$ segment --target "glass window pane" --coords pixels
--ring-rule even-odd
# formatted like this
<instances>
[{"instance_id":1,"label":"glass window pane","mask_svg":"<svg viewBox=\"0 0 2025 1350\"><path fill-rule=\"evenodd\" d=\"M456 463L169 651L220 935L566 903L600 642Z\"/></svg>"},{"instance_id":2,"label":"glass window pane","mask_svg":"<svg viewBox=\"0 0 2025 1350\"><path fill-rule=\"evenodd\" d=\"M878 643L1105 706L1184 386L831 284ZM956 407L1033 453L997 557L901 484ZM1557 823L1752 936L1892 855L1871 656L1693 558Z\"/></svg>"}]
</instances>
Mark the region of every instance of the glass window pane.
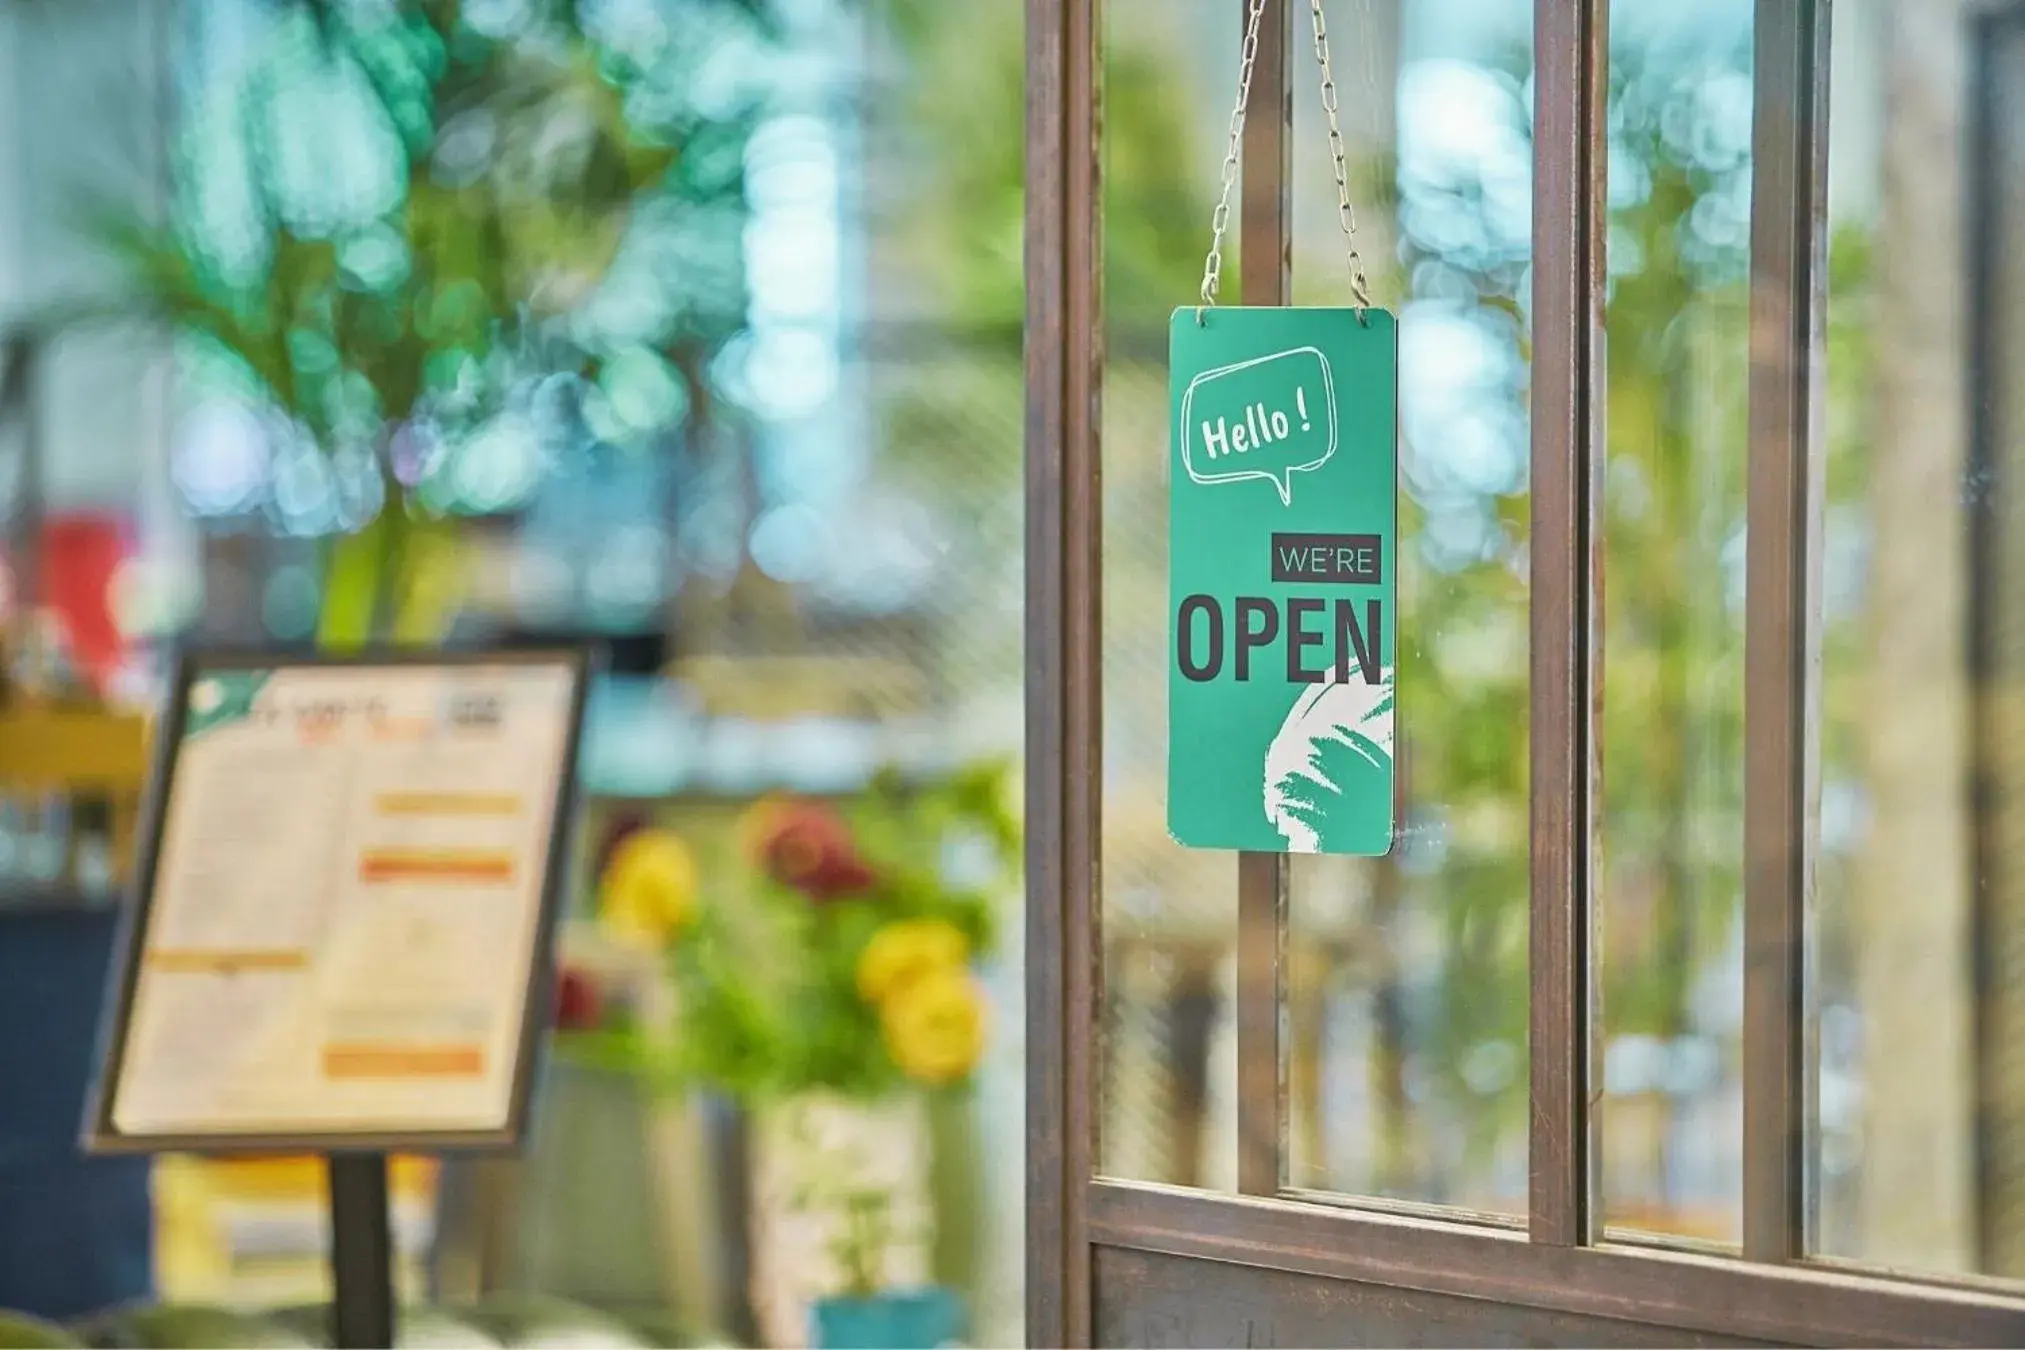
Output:
<instances>
[{"instance_id":1,"label":"glass window pane","mask_svg":"<svg viewBox=\"0 0 2025 1350\"><path fill-rule=\"evenodd\" d=\"M1299 857L1291 875L1287 1037L1290 1106L1288 1180L1301 1188L1521 1214L1526 1210L1528 845L1527 310L1531 223L1531 5L1448 0L1371 0L1341 9L1332 35L1363 253L1377 298L1401 314L1400 685L1397 761L1404 788L1400 841L1386 860ZM1301 16L1295 75L1295 296L1303 304L1347 304L1349 296L1325 126Z\"/></svg>"},{"instance_id":2,"label":"glass window pane","mask_svg":"<svg viewBox=\"0 0 2025 1350\"><path fill-rule=\"evenodd\" d=\"M1926 1271L2025 1276L2025 1084L2015 1062L2025 991L2025 841L2014 695L2025 631L2021 434L2025 429L2025 279L2013 245L2025 213L2025 10L1913 0L1838 7L1831 89L1827 489L1822 616L1824 633L1817 932L1819 1248L1825 1254Z\"/></svg>"},{"instance_id":3,"label":"glass window pane","mask_svg":"<svg viewBox=\"0 0 2025 1350\"><path fill-rule=\"evenodd\" d=\"M1230 99L1236 91L1240 10L1217 0L1114 0L1105 6L1104 164L1106 352L1103 399L1104 795L1102 934L1106 1000L1099 1171L1122 1178L1227 1189L1235 1188L1235 1052L1231 1019L1237 877L1234 854L1183 850L1165 830L1167 606L1167 320L1172 307L1194 299L1200 282ZM1236 290L1234 251L1225 284Z\"/></svg>"},{"instance_id":4,"label":"glass window pane","mask_svg":"<svg viewBox=\"0 0 2025 1350\"><path fill-rule=\"evenodd\" d=\"M1724 0L1621 0L1611 7L1610 136L1608 171L1606 461L1603 489L1601 873L1596 893L1602 1011L1601 1196L1606 1225L1727 1244L1740 1241L1745 467L1747 460L1747 326L1752 124L1752 6Z\"/></svg>"}]
</instances>

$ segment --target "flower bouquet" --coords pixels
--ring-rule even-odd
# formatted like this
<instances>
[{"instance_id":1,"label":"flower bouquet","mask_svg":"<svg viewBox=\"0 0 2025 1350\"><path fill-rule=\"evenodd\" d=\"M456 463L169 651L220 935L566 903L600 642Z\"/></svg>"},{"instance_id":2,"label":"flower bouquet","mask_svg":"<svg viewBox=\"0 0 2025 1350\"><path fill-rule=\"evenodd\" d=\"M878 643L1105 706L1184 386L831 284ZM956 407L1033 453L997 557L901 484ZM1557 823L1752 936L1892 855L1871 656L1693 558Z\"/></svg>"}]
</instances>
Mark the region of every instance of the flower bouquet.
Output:
<instances>
[{"instance_id":1,"label":"flower bouquet","mask_svg":"<svg viewBox=\"0 0 2025 1350\"><path fill-rule=\"evenodd\" d=\"M753 1293L762 1330L772 1344L802 1344L814 1303L831 1295L877 1298L927 1284L930 1234L928 1096L966 1087L987 1043L988 1007L974 968L995 946L995 914L1018 872L1018 836L1004 767L994 763L924 786L881 774L864 793L839 802L769 796L746 808L726 828L675 830L639 825L621 831L600 870L597 921L606 934L660 961L675 1009L666 1027L614 1021L570 1036L573 1052L628 1063L671 1088L712 1090L746 1107L753 1135Z\"/></svg>"}]
</instances>

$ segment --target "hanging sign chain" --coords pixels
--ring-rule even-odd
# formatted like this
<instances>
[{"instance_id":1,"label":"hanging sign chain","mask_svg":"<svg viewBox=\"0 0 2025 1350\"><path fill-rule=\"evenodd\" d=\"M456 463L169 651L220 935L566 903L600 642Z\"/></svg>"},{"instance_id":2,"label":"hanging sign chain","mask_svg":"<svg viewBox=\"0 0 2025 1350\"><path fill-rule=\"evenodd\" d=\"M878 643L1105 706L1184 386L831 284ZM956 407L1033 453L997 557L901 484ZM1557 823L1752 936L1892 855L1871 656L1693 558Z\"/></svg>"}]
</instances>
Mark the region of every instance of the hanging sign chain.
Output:
<instances>
[{"instance_id":1,"label":"hanging sign chain","mask_svg":"<svg viewBox=\"0 0 2025 1350\"><path fill-rule=\"evenodd\" d=\"M1201 298L1204 306L1216 305L1219 290L1223 243L1228 227L1231 196L1237 172L1242 134L1258 47L1259 34L1266 0L1251 0L1242 52L1237 100L1230 119L1227 153L1222 166L1220 198L1212 216L1212 239L1201 287Z\"/></svg>"},{"instance_id":2,"label":"hanging sign chain","mask_svg":"<svg viewBox=\"0 0 2025 1350\"><path fill-rule=\"evenodd\" d=\"M1344 144L1338 123L1338 97L1333 75L1322 0L1310 0L1315 54L1321 74L1321 102L1326 115L1330 150L1339 197L1339 220L1344 237L1353 298L1359 310L1370 306L1368 284L1356 239L1356 220L1349 187Z\"/></svg>"},{"instance_id":3,"label":"hanging sign chain","mask_svg":"<svg viewBox=\"0 0 2025 1350\"><path fill-rule=\"evenodd\" d=\"M1228 230L1230 206L1266 0L1251 0L1242 51L1238 95L1230 120L1227 151L1222 167L1219 199L1212 216L1212 243L1206 259L1200 294L1203 307L1218 303L1222 261L1222 246ZM1368 284L1356 241L1355 211L1351 203L1344 144L1338 123L1338 97L1332 71L1322 0L1310 0L1315 54L1321 74L1321 101L1327 118L1330 149L1339 196L1339 219L1345 238L1353 299L1360 310L1370 305Z\"/></svg>"}]
</instances>

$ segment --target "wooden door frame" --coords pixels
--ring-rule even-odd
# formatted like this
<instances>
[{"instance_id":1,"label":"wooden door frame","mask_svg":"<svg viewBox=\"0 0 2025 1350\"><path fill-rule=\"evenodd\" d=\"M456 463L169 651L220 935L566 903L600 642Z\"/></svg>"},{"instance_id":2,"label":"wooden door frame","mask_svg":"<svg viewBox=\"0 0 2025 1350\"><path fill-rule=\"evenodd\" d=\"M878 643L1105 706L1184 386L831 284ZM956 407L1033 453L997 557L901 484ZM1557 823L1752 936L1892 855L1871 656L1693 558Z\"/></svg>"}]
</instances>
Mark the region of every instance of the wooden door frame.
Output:
<instances>
[{"instance_id":1,"label":"wooden door frame","mask_svg":"<svg viewBox=\"0 0 2025 1350\"><path fill-rule=\"evenodd\" d=\"M1452 1210L1286 1195L1279 1037L1286 876L1280 858L1246 854L1239 863L1240 1196L1097 1178L1101 845L1101 0L1026 0L1026 586L1028 908L1028 1343L1426 1343L1522 1336L1537 1343L2010 1344L2025 1341L2025 1297L1939 1280L1895 1279L1811 1259L1805 918L1816 695L1829 0L1759 0L1755 42L1745 712L1746 1081L1742 1258L1703 1255L1607 1238L1597 1218L1594 962L1608 0L1536 0L1531 549L1530 1052L1529 1211L1524 1222L1466 1221ZM1290 0L1271 0L1246 124L1240 278L1248 303L1287 301Z\"/></svg>"},{"instance_id":2,"label":"wooden door frame","mask_svg":"<svg viewBox=\"0 0 2025 1350\"><path fill-rule=\"evenodd\" d=\"M1031 1345L1087 1345L1092 1318L1087 1197L1096 1155L1094 1021L1099 1014L1099 975L1095 949L1101 830L1101 507L1099 450L1102 349L1100 147L1099 129L1101 12L1098 0L1027 0L1025 159L1025 742L1027 1033L1027 1335Z\"/></svg>"}]
</instances>

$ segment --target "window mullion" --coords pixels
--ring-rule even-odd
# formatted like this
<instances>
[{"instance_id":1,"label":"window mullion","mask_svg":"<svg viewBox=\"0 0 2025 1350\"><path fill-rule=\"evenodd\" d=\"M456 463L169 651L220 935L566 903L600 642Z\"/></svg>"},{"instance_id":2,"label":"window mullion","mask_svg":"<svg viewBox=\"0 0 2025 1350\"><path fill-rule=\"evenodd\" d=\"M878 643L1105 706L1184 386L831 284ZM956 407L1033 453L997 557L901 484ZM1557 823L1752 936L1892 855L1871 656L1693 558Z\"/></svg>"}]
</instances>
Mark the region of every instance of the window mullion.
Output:
<instances>
[{"instance_id":1,"label":"window mullion","mask_svg":"<svg viewBox=\"0 0 2025 1350\"><path fill-rule=\"evenodd\" d=\"M1814 1188L1809 1179L1813 1117L1807 948L1819 782L1815 712L1819 706L1822 369L1827 266L1825 217L1830 24L1828 0L1761 0L1756 13L1751 236L1745 715L1745 895L1743 1249L1751 1260L1778 1261L1801 1257L1811 1248Z\"/></svg>"},{"instance_id":2,"label":"window mullion","mask_svg":"<svg viewBox=\"0 0 2025 1350\"><path fill-rule=\"evenodd\" d=\"M1608 0L1538 0L1535 9L1535 76L1531 411L1530 932L1530 1039L1529 1230L1534 1242L1581 1246L1592 1234L1594 1123L1588 1100L1593 1055L1592 878L1596 839L1598 621L1595 602L1600 540L1597 518L1602 418L1604 180L1607 138Z\"/></svg>"}]
</instances>

